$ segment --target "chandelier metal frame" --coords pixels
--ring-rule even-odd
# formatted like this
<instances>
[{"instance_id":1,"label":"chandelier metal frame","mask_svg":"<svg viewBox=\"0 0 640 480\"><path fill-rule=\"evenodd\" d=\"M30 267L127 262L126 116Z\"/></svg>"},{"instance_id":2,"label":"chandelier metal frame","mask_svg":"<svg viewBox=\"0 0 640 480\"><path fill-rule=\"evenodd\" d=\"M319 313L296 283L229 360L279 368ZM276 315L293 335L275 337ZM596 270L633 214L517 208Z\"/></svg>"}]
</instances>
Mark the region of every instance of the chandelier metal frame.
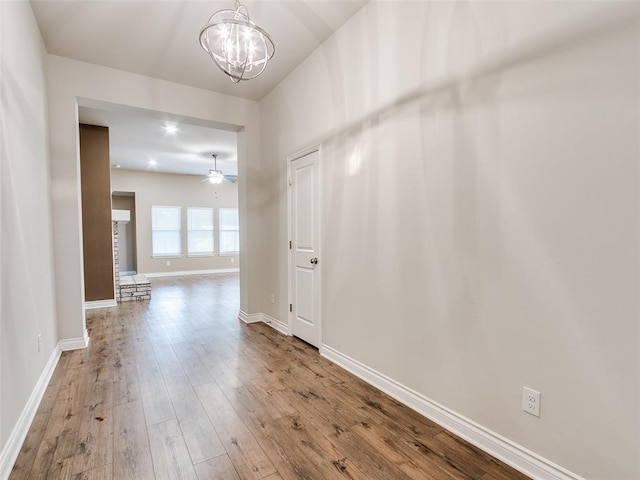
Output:
<instances>
[{"instance_id":1,"label":"chandelier metal frame","mask_svg":"<svg viewBox=\"0 0 640 480\"><path fill-rule=\"evenodd\" d=\"M235 10L225 9L218 11L211 16L206 24L200 31L199 40L202 47L215 63L235 84L243 80L248 80L258 77L265 69L268 62L273 56L275 52L275 46L269 34L250 19L248 9L237 0L235 0Z\"/></svg>"}]
</instances>

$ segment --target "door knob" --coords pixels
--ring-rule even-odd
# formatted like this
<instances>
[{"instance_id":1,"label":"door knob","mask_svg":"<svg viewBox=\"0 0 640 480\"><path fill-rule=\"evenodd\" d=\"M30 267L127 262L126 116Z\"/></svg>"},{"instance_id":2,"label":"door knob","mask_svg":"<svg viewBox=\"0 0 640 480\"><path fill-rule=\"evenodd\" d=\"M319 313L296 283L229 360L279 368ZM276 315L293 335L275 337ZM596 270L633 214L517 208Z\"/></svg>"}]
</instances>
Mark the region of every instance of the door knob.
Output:
<instances>
[{"instance_id":1,"label":"door knob","mask_svg":"<svg viewBox=\"0 0 640 480\"><path fill-rule=\"evenodd\" d=\"M318 259L319 258L315 257L310 260L310 262L311 264L316 265L318 264Z\"/></svg>"}]
</instances>

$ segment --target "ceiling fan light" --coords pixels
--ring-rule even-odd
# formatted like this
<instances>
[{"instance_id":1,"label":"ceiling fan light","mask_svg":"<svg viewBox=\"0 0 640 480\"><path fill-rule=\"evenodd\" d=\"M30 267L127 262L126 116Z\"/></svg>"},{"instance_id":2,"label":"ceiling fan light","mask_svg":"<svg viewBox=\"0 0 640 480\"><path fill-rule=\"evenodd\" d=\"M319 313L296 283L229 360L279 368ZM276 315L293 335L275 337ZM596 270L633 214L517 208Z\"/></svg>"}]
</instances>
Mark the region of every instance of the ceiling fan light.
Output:
<instances>
[{"instance_id":1,"label":"ceiling fan light","mask_svg":"<svg viewBox=\"0 0 640 480\"><path fill-rule=\"evenodd\" d=\"M199 38L201 46L223 72L228 75L234 83L255 78L263 72L268 62L273 56L275 52L275 46L268 33L250 20L247 8L235 0L235 10L224 9L213 14L206 25L201 29Z\"/></svg>"},{"instance_id":2,"label":"ceiling fan light","mask_svg":"<svg viewBox=\"0 0 640 480\"><path fill-rule=\"evenodd\" d=\"M224 178L224 176L222 172L217 170L211 170L208 176L208 179L210 183L215 184L219 184L223 182Z\"/></svg>"}]
</instances>

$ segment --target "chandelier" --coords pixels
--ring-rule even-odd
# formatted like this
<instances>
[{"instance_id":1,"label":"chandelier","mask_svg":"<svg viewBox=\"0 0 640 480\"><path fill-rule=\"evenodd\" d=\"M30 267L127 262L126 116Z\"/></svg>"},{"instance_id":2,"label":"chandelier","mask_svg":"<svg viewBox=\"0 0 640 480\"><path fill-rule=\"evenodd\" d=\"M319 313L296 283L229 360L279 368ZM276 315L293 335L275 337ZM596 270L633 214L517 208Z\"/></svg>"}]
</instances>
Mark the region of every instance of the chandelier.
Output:
<instances>
[{"instance_id":1,"label":"chandelier","mask_svg":"<svg viewBox=\"0 0 640 480\"><path fill-rule=\"evenodd\" d=\"M202 47L224 73L228 75L234 83L255 78L263 72L268 62L273 56L275 52L275 46L269 35L265 31L250 20L247 8L240 4L239 0L235 0L235 10L223 9L213 14L200 32L199 39Z\"/></svg>"}]
</instances>

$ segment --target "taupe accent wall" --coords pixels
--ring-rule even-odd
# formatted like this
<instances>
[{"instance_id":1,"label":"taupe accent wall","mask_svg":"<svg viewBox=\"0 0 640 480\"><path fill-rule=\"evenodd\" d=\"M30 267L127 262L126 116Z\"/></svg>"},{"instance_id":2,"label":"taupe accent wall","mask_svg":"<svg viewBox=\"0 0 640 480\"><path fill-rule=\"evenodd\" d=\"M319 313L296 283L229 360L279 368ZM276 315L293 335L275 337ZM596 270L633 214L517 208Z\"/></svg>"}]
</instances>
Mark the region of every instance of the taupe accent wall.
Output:
<instances>
[{"instance_id":1,"label":"taupe accent wall","mask_svg":"<svg viewBox=\"0 0 640 480\"><path fill-rule=\"evenodd\" d=\"M93 301L114 299L114 275L111 206L110 166L109 155L109 132L107 127L103 127L80 124L80 149L83 243L85 294L85 301Z\"/></svg>"}]
</instances>

